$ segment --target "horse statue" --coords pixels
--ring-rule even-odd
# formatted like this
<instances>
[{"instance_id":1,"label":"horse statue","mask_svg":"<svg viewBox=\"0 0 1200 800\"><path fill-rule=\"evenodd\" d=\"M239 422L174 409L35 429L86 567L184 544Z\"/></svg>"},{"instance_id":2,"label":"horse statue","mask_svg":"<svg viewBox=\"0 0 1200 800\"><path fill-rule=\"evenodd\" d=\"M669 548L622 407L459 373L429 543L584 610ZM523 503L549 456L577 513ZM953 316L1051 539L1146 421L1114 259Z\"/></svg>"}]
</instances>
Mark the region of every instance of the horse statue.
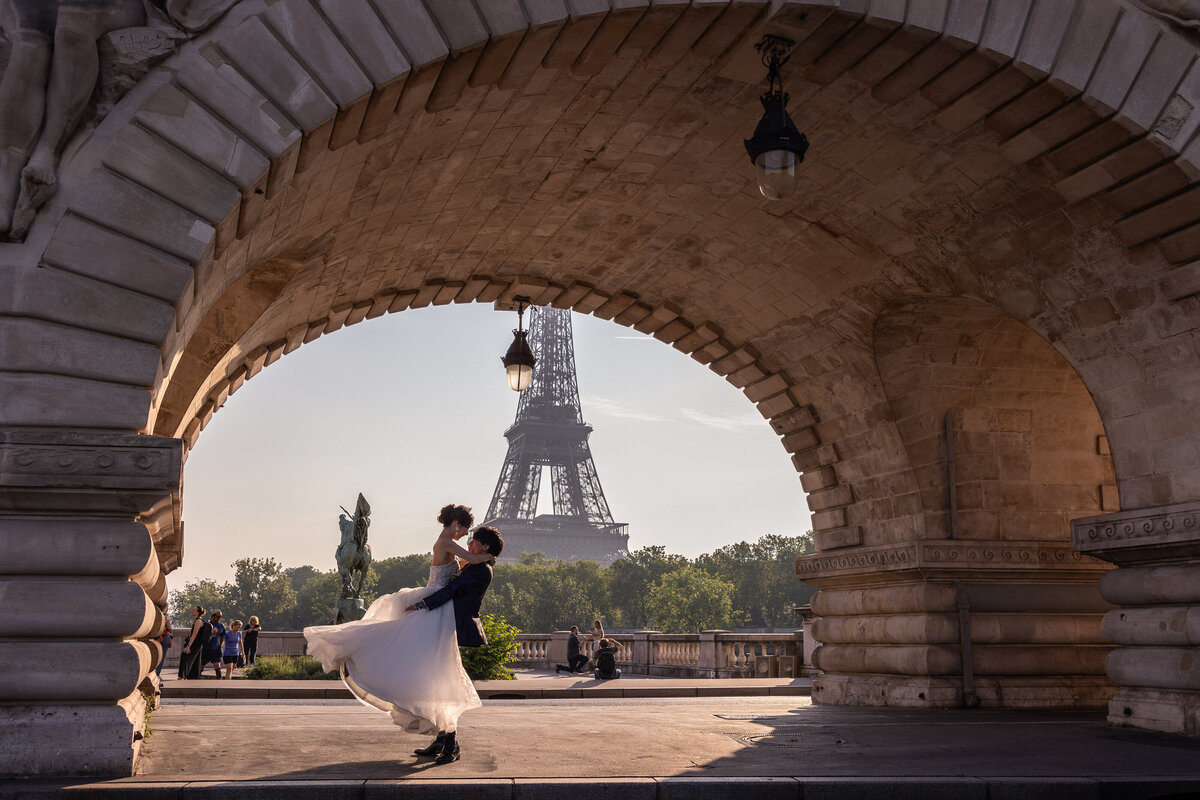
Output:
<instances>
[{"instance_id":1,"label":"horse statue","mask_svg":"<svg viewBox=\"0 0 1200 800\"><path fill-rule=\"evenodd\" d=\"M370 522L370 506L360 492L352 520L344 507L339 519L341 540L334 554L343 586L337 608L336 622L340 623L349 619L360 619L365 611L361 593L372 558L371 548L367 543L367 535Z\"/></svg>"}]
</instances>

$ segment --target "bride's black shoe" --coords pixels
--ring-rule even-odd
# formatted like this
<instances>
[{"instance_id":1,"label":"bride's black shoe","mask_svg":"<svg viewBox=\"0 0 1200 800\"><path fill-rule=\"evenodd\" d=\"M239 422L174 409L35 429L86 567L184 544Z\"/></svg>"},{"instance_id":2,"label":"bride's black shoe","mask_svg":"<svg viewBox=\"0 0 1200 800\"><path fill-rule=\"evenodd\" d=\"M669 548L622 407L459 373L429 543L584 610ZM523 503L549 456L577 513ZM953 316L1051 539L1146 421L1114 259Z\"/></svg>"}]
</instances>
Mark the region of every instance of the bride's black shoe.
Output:
<instances>
[{"instance_id":1,"label":"bride's black shoe","mask_svg":"<svg viewBox=\"0 0 1200 800\"><path fill-rule=\"evenodd\" d=\"M435 763L440 764L446 764L459 760L460 756L460 746L455 743L452 747L443 749L440 755L435 759Z\"/></svg>"}]
</instances>

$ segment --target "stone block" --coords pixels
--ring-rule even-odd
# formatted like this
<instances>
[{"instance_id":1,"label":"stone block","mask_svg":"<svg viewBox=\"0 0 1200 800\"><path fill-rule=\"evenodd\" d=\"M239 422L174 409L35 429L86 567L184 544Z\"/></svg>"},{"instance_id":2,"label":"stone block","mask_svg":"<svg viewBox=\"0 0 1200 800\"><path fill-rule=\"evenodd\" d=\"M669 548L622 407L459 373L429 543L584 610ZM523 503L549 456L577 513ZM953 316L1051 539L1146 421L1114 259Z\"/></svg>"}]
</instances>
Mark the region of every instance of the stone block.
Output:
<instances>
[{"instance_id":1,"label":"stone block","mask_svg":"<svg viewBox=\"0 0 1200 800\"><path fill-rule=\"evenodd\" d=\"M814 513L811 518L811 523L814 531L826 531L845 527L846 523L846 513L844 508L833 508L833 509L821 511Z\"/></svg>"},{"instance_id":2,"label":"stone block","mask_svg":"<svg viewBox=\"0 0 1200 800\"><path fill-rule=\"evenodd\" d=\"M140 692L134 692L117 703L20 705L6 704L0 707L0 775L29 777L70 775L77 776L130 776L140 747L134 736L142 733L145 704Z\"/></svg>"},{"instance_id":3,"label":"stone block","mask_svg":"<svg viewBox=\"0 0 1200 800\"><path fill-rule=\"evenodd\" d=\"M338 105L325 91L315 78L289 51L260 17L252 16L224 34L220 42L223 54L245 74L254 76L254 82L278 108L284 111L306 137L332 122L338 110ZM313 146L329 144L327 139L323 142L314 142Z\"/></svg>"},{"instance_id":4,"label":"stone block","mask_svg":"<svg viewBox=\"0 0 1200 800\"><path fill-rule=\"evenodd\" d=\"M241 136L225 121L216 116L208 109L188 96L174 83L167 83L143 103L135 115L138 124L157 135L232 182L243 191L265 187L271 161L249 141Z\"/></svg>"},{"instance_id":5,"label":"stone block","mask_svg":"<svg viewBox=\"0 0 1200 800\"><path fill-rule=\"evenodd\" d=\"M34 319L0 318L0 361L7 370L35 373L47 373L147 387L153 384L160 356L156 346L122 338Z\"/></svg>"},{"instance_id":6,"label":"stone block","mask_svg":"<svg viewBox=\"0 0 1200 800\"><path fill-rule=\"evenodd\" d=\"M757 408L759 412L764 418L769 420L779 416L784 415L796 408L796 403L792 397L786 393L781 393L768 397L757 404Z\"/></svg>"},{"instance_id":7,"label":"stone block","mask_svg":"<svg viewBox=\"0 0 1200 800\"><path fill-rule=\"evenodd\" d=\"M266 192L267 197L272 197L293 178L297 164L302 133L283 111L278 108L233 65L215 45L209 44L199 48L185 69L180 70L177 79L181 87L199 100L233 130L250 142L271 161Z\"/></svg>"},{"instance_id":8,"label":"stone block","mask_svg":"<svg viewBox=\"0 0 1200 800\"><path fill-rule=\"evenodd\" d=\"M150 408L150 393L143 388L61 376L45 375L8 375L0 385L0 425L16 427L80 427L135 432L145 428Z\"/></svg>"},{"instance_id":9,"label":"stone block","mask_svg":"<svg viewBox=\"0 0 1200 800\"><path fill-rule=\"evenodd\" d=\"M1200 293L1200 260L1176 267L1159 281L1159 289L1167 300L1176 301Z\"/></svg>"},{"instance_id":10,"label":"stone block","mask_svg":"<svg viewBox=\"0 0 1200 800\"><path fill-rule=\"evenodd\" d=\"M814 409L809 405L803 405L785 414L772 417L771 422L772 429L779 435L786 436L807 428L811 428L818 422Z\"/></svg>"},{"instance_id":11,"label":"stone block","mask_svg":"<svg viewBox=\"0 0 1200 800\"><path fill-rule=\"evenodd\" d=\"M201 800L220 800L225 797L231 800L295 800L313 788L311 781L261 780L242 780L234 781L225 780L221 781L188 781L186 793ZM364 782L360 780L322 780L320 784L320 795L323 800L359 800L363 797Z\"/></svg>"},{"instance_id":12,"label":"stone block","mask_svg":"<svg viewBox=\"0 0 1200 800\"><path fill-rule=\"evenodd\" d=\"M1052 83L1072 93L1079 93L1085 88L1104 52L1105 47L1120 16L1121 6L1111 0L1103 0L1089 7L1089 13L1078 19L1073 19L1070 29L1060 49L1051 74Z\"/></svg>"},{"instance_id":13,"label":"stone block","mask_svg":"<svg viewBox=\"0 0 1200 800\"><path fill-rule=\"evenodd\" d=\"M1119 647L1109 655L1107 663L1107 674L1113 681L1126 686L1188 691L1200 691L1200 648L1193 646L1167 647L1160 646Z\"/></svg>"},{"instance_id":14,"label":"stone block","mask_svg":"<svg viewBox=\"0 0 1200 800\"><path fill-rule=\"evenodd\" d=\"M836 444L826 444L814 448L796 453L792 457L792 463L798 471L803 472L820 466L837 464L840 458Z\"/></svg>"},{"instance_id":15,"label":"stone block","mask_svg":"<svg viewBox=\"0 0 1200 800\"><path fill-rule=\"evenodd\" d=\"M176 302L192 281L192 269L187 263L115 232L69 214L60 223L43 256L45 262L61 269L112 284L170 303Z\"/></svg>"},{"instance_id":16,"label":"stone block","mask_svg":"<svg viewBox=\"0 0 1200 800\"><path fill-rule=\"evenodd\" d=\"M656 800L658 785L654 778L610 778L539 778L533 779L515 778L512 783L512 800L555 800L567 796L575 800Z\"/></svg>"},{"instance_id":17,"label":"stone block","mask_svg":"<svg viewBox=\"0 0 1200 800\"><path fill-rule=\"evenodd\" d=\"M139 638L155 634L160 614L140 586L132 581L89 580L0 579L0 595L4 601L5 614L0 619L0 637L63 638L125 637Z\"/></svg>"},{"instance_id":18,"label":"stone block","mask_svg":"<svg viewBox=\"0 0 1200 800\"><path fill-rule=\"evenodd\" d=\"M838 483L837 476L832 466L826 466L804 472L801 476L801 483L803 488L806 492L810 492L834 486Z\"/></svg>"},{"instance_id":19,"label":"stone block","mask_svg":"<svg viewBox=\"0 0 1200 800\"><path fill-rule=\"evenodd\" d=\"M808 427L796 431L783 437L782 442L784 449L790 453L796 453L812 449L821 444L820 439L814 427Z\"/></svg>"},{"instance_id":20,"label":"stone block","mask_svg":"<svg viewBox=\"0 0 1200 800\"><path fill-rule=\"evenodd\" d=\"M1166 35L1158 38L1143 65L1132 88L1121 107L1119 115L1123 123L1136 133L1144 133L1152 129L1168 109L1177 88L1194 61L1195 49L1181 37Z\"/></svg>"},{"instance_id":21,"label":"stone block","mask_svg":"<svg viewBox=\"0 0 1200 800\"><path fill-rule=\"evenodd\" d=\"M1123 688L1109 702L1108 724L1119 727L1136 727L1163 732L1193 736L1200 735L1200 693L1188 691L1176 691L1148 688ZM1170 791L1168 787L1147 787L1143 778L1138 788L1147 790L1149 796L1158 796L1156 789ZM1127 791L1132 787L1118 785L1113 787L1110 796L1115 799L1129 795L1120 793L1120 789Z\"/></svg>"},{"instance_id":22,"label":"stone block","mask_svg":"<svg viewBox=\"0 0 1200 800\"><path fill-rule=\"evenodd\" d=\"M345 42L308 0L286 0L269 5L263 17L276 36L300 59L306 70L319 81L321 89L339 108L329 144L332 150L356 140L374 87L372 79L360 68L360 61L348 51L349 42Z\"/></svg>"},{"instance_id":23,"label":"stone block","mask_svg":"<svg viewBox=\"0 0 1200 800\"><path fill-rule=\"evenodd\" d=\"M862 545L863 539L861 527L857 526L819 531L814 533L814 541L817 552L821 552Z\"/></svg>"},{"instance_id":24,"label":"stone block","mask_svg":"<svg viewBox=\"0 0 1200 800\"><path fill-rule=\"evenodd\" d=\"M1016 58L1017 66L1035 79L1041 79L1051 71L1071 22L1070 5L1062 0L1055 2L1042 2L1034 3L1028 18L1028 23L1024 32L1021 36Z\"/></svg>"},{"instance_id":25,"label":"stone block","mask_svg":"<svg viewBox=\"0 0 1200 800\"><path fill-rule=\"evenodd\" d=\"M509 779L488 780L484 779L462 779L441 781L431 779L422 781L416 788L411 780L368 780L362 783L362 800L391 800L419 790L420 800L459 800L466 794L474 800L512 800L513 792L513 782Z\"/></svg>"},{"instance_id":26,"label":"stone block","mask_svg":"<svg viewBox=\"0 0 1200 800\"><path fill-rule=\"evenodd\" d=\"M38 519L4 518L0 520L0 560L6 575L63 575L128 577L143 568L154 551L151 539L145 527L139 523L97 519Z\"/></svg>"},{"instance_id":27,"label":"stone block","mask_svg":"<svg viewBox=\"0 0 1200 800\"><path fill-rule=\"evenodd\" d=\"M6 703L104 701L118 701L132 693L150 668L152 654L144 643L133 641L80 641L64 642L26 641L22 642L0 642L0 699Z\"/></svg>"},{"instance_id":28,"label":"stone block","mask_svg":"<svg viewBox=\"0 0 1200 800\"><path fill-rule=\"evenodd\" d=\"M841 506L846 506L853 502L852 493L850 487L842 485L809 492L807 496L807 501L811 510L820 511Z\"/></svg>"},{"instance_id":29,"label":"stone block","mask_svg":"<svg viewBox=\"0 0 1200 800\"><path fill-rule=\"evenodd\" d=\"M542 63L545 68L568 68L578 59L584 48L594 35L611 9L606 0L564 0L568 11L568 17L545 56Z\"/></svg>"},{"instance_id":30,"label":"stone block","mask_svg":"<svg viewBox=\"0 0 1200 800\"><path fill-rule=\"evenodd\" d=\"M209 253L214 242L215 229L192 213L172 204L163 202L163 198L147 189L105 170L98 170L72 201L72 210L96 223L143 242L192 264L198 263Z\"/></svg>"},{"instance_id":31,"label":"stone block","mask_svg":"<svg viewBox=\"0 0 1200 800\"><path fill-rule=\"evenodd\" d=\"M1143 67L1161 30L1157 22L1148 15L1140 14L1122 14L1114 27L1097 66L1087 84L1087 94L1082 98L1100 114L1108 116L1120 108Z\"/></svg>"},{"instance_id":32,"label":"stone block","mask_svg":"<svg viewBox=\"0 0 1200 800\"><path fill-rule=\"evenodd\" d=\"M574 74L583 75L595 75L605 67L616 51L636 25L649 4L649 0L613 0L612 8L583 49L571 68Z\"/></svg>"},{"instance_id":33,"label":"stone block","mask_svg":"<svg viewBox=\"0 0 1200 800\"><path fill-rule=\"evenodd\" d=\"M799 784L794 777L738 777L728 776L719 778L697 777L668 777L658 778L658 800L724 800L728 798L741 796L764 800L801 800Z\"/></svg>"},{"instance_id":34,"label":"stone block","mask_svg":"<svg viewBox=\"0 0 1200 800\"><path fill-rule=\"evenodd\" d=\"M103 156L103 164L115 173L145 187L196 215L216 229L218 253L230 244L236 235L242 194L237 186L221 175L150 133L136 126L130 126Z\"/></svg>"}]
</instances>

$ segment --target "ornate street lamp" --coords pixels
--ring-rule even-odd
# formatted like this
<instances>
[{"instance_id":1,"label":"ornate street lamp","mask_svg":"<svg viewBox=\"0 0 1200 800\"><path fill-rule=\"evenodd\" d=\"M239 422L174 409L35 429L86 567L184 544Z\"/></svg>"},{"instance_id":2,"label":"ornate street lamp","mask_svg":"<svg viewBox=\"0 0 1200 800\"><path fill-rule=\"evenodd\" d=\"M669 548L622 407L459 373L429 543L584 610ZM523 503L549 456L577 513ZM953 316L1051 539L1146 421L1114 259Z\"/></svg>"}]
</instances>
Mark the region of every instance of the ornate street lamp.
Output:
<instances>
[{"instance_id":1,"label":"ornate street lamp","mask_svg":"<svg viewBox=\"0 0 1200 800\"><path fill-rule=\"evenodd\" d=\"M755 167L758 186L762 195L768 199L777 200L786 197L795 186L797 165L802 162L809 145L807 137L798 130L786 110L789 95L782 90L780 68L787 60L794 42L779 37L767 36L755 46L768 70L768 91L759 98L765 110L752 137L744 142L751 160Z\"/></svg>"},{"instance_id":2,"label":"ornate street lamp","mask_svg":"<svg viewBox=\"0 0 1200 800\"><path fill-rule=\"evenodd\" d=\"M519 327L513 331L514 339L502 360L505 367L508 383L511 389L518 392L523 391L528 388L531 380L533 368L537 361L528 342L526 333L522 328L522 324L524 309L531 303L530 298L520 296L512 298L517 304Z\"/></svg>"}]
</instances>

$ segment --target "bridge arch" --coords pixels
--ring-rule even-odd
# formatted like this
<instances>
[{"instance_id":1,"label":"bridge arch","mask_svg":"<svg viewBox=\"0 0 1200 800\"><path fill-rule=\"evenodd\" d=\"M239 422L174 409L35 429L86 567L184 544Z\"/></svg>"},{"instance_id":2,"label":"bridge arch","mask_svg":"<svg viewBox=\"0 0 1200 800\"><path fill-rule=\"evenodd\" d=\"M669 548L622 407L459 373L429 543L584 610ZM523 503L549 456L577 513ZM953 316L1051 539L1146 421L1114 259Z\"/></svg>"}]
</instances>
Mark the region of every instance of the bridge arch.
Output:
<instances>
[{"instance_id":1,"label":"bridge arch","mask_svg":"<svg viewBox=\"0 0 1200 800\"><path fill-rule=\"evenodd\" d=\"M348 0L242 0L223 20L142 81L64 164L60 192L43 211L25 244L0 246L5 340L0 416L17 463L11 473L37 486L8 503L11 513L139 513L167 570L182 550L178 471L169 442L192 442L215 409L264 366L317 336L389 311L454 302L490 302L521 294L635 327L691 355L742 389L777 433L803 476L822 552L797 568L831 587L861 585L881 553L929 534L920 477L890 404L875 342L888 309L919 295L959 297L999 310L1053 345L1092 396L1111 451L1121 508L1161 510L1200 500L1200 412L1192 401L1198 385L1200 167L1200 68L1191 34L1122 0L1004 3L951 0L747 4L635 5L487 2L475 4ZM814 142L796 197L770 205L755 196L739 141L752 130L764 73L751 45L769 32L799 43L785 71L793 115ZM120 446L133 465L112 482L100 463L63 490L63 452ZM831 701L870 701L853 686ZM104 504L91 497L97 486L115 491ZM1094 583L1097 564L1079 570Z\"/></svg>"}]
</instances>

